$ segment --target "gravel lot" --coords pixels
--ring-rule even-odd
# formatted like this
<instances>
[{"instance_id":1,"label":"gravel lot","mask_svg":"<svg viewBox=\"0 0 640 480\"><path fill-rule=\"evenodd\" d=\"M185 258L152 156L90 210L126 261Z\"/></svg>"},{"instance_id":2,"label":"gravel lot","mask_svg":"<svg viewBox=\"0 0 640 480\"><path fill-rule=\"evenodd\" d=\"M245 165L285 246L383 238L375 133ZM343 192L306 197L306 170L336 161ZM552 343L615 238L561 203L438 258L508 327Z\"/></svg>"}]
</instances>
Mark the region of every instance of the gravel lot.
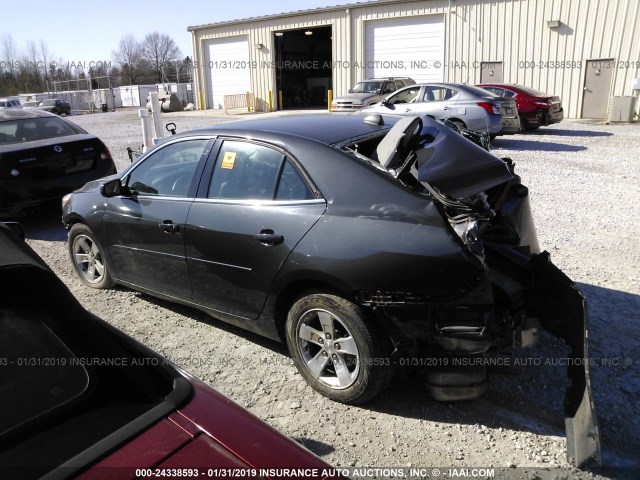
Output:
<instances>
[{"instance_id":1,"label":"gravel lot","mask_svg":"<svg viewBox=\"0 0 640 480\"><path fill-rule=\"evenodd\" d=\"M29 242L88 309L158 351L333 464L342 467L528 467L509 470L521 478L638 478L638 470L619 469L611 472L592 472L573 469L566 463L562 401L566 374L564 367L544 365L546 360L562 356L563 344L546 335L540 348L515 354L539 360L540 366L518 366L493 372L488 393L479 400L449 404L432 402L420 387L417 374L404 371L387 391L366 406L352 407L331 402L310 390L297 372L283 345L249 334L190 309L168 303L121 287L105 292L82 287L67 258L66 233L59 223L59 211L48 211L23 220ZM578 283L588 299L590 312L590 353L597 363L591 372L606 466L640 467L640 377L638 373L640 353L640 222L635 218L640 200L640 125L603 125L578 121L567 121L532 133L499 138L494 142L494 154L513 157L525 185L529 186L541 247L551 252L553 262ZM125 147L137 148L142 138L136 109L100 114L74 116L70 119L101 138L110 149L120 170L128 163ZM179 131L250 117L208 112L165 113L163 121L175 121Z\"/></svg>"}]
</instances>

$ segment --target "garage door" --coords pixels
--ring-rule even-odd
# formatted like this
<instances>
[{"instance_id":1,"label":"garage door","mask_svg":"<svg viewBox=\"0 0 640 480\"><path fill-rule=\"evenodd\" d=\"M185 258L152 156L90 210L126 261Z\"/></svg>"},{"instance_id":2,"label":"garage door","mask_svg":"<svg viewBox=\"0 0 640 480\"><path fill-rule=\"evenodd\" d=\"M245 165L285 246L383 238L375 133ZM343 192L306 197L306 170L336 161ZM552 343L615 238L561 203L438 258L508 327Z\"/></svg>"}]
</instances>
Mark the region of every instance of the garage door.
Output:
<instances>
[{"instance_id":1,"label":"garage door","mask_svg":"<svg viewBox=\"0 0 640 480\"><path fill-rule=\"evenodd\" d=\"M205 44L205 57L207 77L207 108L223 108L223 95L241 94L250 91L249 49L247 36L229 38L208 40Z\"/></svg>"},{"instance_id":2,"label":"garage door","mask_svg":"<svg viewBox=\"0 0 640 480\"><path fill-rule=\"evenodd\" d=\"M393 76L407 76L412 78L417 82L440 82L444 80L444 15L427 15L429 16L406 17L365 22L365 42L366 78Z\"/></svg>"}]
</instances>

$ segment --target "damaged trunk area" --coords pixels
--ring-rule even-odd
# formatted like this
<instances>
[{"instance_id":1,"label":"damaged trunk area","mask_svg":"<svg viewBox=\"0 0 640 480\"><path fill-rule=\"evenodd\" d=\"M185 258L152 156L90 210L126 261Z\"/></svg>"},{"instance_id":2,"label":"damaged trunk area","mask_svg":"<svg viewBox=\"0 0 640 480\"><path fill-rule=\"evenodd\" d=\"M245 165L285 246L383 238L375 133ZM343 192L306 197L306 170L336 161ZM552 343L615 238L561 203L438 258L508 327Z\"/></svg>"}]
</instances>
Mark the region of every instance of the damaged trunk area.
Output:
<instances>
[{"instance_id":1,"label":"damaged trunk area","mask_svg":"<svg viewBox=\"0 0 640 480\"><path fill-rule=\"evenodd\" d=\"M564 399L564 406L568 461L577 466L601 463L599 436L589 377L587 310L585 299L574 283L553 264L547 252L540 253L527 188L522 184L511 159L500 159L490 154L481 139L462 140L459 132L428 118L408 117L398 121L384 138L351 146L352 153L374 159L402 184L436 205L450 227L450 232L472 261L482 265L484 274L472 287L447 301L436 301L405 293L393 292L361 292L361 303L372 307L378 316L386 320L386 329L393 340L398 358L415 358L413 365L424 369L427 388L433 399L444 401L471 399L483 394L487 388L487 371L483 356L491 349L504 351L516 346L530 347L538 344L541 327L564 341L570 349L567 372L569 383Z\"/></svg>"}]
</instances>

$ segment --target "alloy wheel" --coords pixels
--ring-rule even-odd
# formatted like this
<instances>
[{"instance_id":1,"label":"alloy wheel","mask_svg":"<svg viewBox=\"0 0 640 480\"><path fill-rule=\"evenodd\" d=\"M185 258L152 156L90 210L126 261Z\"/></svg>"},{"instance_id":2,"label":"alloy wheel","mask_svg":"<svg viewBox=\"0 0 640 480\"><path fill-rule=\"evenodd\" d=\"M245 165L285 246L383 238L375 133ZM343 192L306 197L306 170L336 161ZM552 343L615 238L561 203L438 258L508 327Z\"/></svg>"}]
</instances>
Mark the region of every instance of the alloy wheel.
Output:
<instances>
[{"instance_id":1,"label":"alloy wheel","mask_svg":"<svg viewBox=\"0 0 640 480\"><path fill-rule=\"evenodd\" d=\"M310 309L301 316L297 332L299 353L312 376L320 382L333 389L346 389L356 381L360 368L358 349L355 340L343 321L331 312L321 309Z\"/></svg>"},{"instance_id":2,"label":"alloy wheel","mask_svg":"<svg viewBox=\"0 0 640 480\"><path fill-rule=\"evenodd\" d=\"M98 283L102 280L105 273L105 267L102 255L96 243L87 235L78 235L73 242L73 257L77 270L88 283Z\"/></svg>"}]
</instances>

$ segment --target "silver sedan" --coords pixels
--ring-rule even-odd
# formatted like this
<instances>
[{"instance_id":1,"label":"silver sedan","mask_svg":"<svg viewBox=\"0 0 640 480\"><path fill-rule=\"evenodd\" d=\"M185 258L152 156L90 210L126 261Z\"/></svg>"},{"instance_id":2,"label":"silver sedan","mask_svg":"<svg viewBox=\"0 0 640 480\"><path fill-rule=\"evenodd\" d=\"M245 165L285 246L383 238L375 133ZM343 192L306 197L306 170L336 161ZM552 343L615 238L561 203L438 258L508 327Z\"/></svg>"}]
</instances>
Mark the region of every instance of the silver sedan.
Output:
<instances>
[{"instance_id":1,"label":"silver sedan","mask_svg":"<svg viewBox=\"0 0 640 480\"><path fill-rule=\"evenodd\" d=\"M403 88L386 97L380 102L361 110L360 114L381 113L413 116L426 115L439 120L449 120L463 128L478 132L487 132L492 136L503 134L516 133L520 131L520 124L516 105L514 100L498 96L483 89L467 85L452 83L424 83Z\"/></svg>"}]
</instances>

